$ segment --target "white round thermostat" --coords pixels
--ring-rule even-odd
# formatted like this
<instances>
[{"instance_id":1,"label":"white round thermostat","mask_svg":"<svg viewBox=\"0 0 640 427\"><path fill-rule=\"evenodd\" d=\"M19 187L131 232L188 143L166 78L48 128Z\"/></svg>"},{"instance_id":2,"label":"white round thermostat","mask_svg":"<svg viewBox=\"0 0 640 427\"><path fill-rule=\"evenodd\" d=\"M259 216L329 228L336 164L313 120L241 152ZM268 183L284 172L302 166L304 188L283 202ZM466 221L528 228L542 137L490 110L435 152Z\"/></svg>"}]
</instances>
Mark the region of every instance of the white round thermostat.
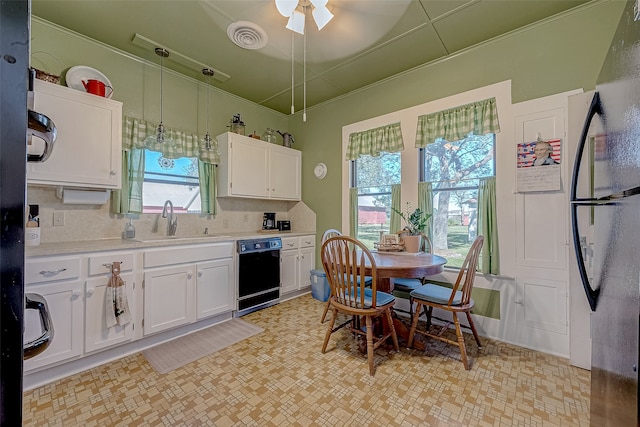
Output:
<instances>
[{"instance_id":1,"label":"white round thermostat","mask_svg":"<svg viewBox=\"0 0 640 427\"><path fill-rule=\"evenodd\" d=\"M315 166L314 170L314 174L318 179L322 179L326 176L327 172L327 166L323 163L319 163Z\"/></svg>"}]
</instances>

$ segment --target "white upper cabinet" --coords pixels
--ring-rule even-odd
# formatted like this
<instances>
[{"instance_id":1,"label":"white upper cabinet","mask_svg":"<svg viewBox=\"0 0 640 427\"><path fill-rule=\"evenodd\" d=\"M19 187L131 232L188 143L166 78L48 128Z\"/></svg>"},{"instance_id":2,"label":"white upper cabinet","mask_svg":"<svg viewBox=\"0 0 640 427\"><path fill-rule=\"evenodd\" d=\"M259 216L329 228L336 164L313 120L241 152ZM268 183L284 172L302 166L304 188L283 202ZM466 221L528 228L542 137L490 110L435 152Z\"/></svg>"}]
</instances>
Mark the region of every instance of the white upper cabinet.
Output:
<instances>
[{"instance_id":1,"label":"white upper cabinet","mask_svg":"<svg viewBox=\"0 0 640 427\"><path fill-rule=\"evenodd\" d=\"M116 189L121 187L122 110L122 103L109 99L86 93L63 86L35 80L34 85L34 110L47 116L54 122L57 129L57 137L50 157L43 163L29 162L27 168L27 179L29 184ZM42 141L34 137L28 153L38 154L42 152Z\"/></svg>"},{"instance_id":2,"label":"white upper cabinet","mask_svg":"<svg viewBox=\"0 0 640 427\"><path fill-rule=\"evenodd\" d=\"M219 177L218 196L287 200L301 200L301 151L276 145L233 133L225 133L217 136L221 154L221 162L219 166Z\"/></svg>"}]
</instances>

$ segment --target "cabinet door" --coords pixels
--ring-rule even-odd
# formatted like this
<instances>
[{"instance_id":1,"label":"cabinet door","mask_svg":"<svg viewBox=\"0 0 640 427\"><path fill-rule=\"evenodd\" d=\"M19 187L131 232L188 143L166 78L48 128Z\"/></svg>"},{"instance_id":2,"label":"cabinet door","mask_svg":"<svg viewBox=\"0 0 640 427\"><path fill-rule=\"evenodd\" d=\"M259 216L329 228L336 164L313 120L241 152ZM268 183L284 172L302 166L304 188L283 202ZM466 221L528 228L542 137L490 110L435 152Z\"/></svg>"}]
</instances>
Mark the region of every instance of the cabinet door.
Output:
<instances>
[{"instance_id":1,"label":"cabinet door","mask_svg":"<svg viewBox=\"0 0 640 427\"><path fill-rule=\"evenodd\" d=\"M270 198L282 199L301 200L301 151L275 146L270 148Z\"/></svg>"},{"instance_id":2,"label":"cabinet door","mask_svg":"<svg viewBox=\"0 0 640 427\"><path fill-rule=\"evenodd\" d=\"M87 353L117 344L123 343L131 340L133 335L133 329L135 316L132 310L136 308L135 299L133 274L129 273L119 275L125 283L128 304L131 320L127 325L123 326L116 325L110 328L106 328L106 315L105 300L107 292L108 276L103 276L90 279L86 282L85 301L85 351Z\"/></svg>"},{"instance_id":3,"label":"cabinet door","mask_svg":"<svg viewBox=\"0 0 640 427\"><path fill-rule=\"evenodd\" d=\"M239 196L257 197L266 198L269 196L268 185L268 148L267 143L261 144L256 141L245 141L239 138L233 138L230 158L231 164L229 168L231 191L232 195Z\"/></svg>"},{"instance_id":4,"label":"cabinet door","mask_svg":"<svg viewBox=\"0 0 640 427\"><path fill-rule=\"evenodd\" d=\"M25 292L39 294L45 298L51 316L54 331L52 341L48 348L38 355L30 359L24 361L24 372L62 361L81 356L82 352L83 320L83 308L82 295L83 285L81 281L71 281L67 282L58 282L41 285L29 285L25 286ZM25 342L31 341L41 335L42 331L37 310L25 310L24 320L25 328L24 338Z\"/></svg>"},{"instance_id":5,"label":"cabinet door","mask_svg":"<svg viewBox=\"0 0 640 427\"><path fill-rule=\"evenodd\" d=\"M27 179L30 184L41 184L96 187L101 188L121 188L121 136L122 104L118 102L65 87L35 80L34 110L52 118L57 130L57 138L51 155L48 160L42 163L28 163ZM41 153L43 141L34 137L29 152Z\"/></svg>"},{"instance_id":6,"label":"cabinet door","mask_svg":"<svg viewBox=\"0 0 640 427\"><path fill-rule=\"evenodd\" d=\"M234 277L233 262L233 258L226 258L204 263L197 264L196 297L196 316L198 320L214 315L234 310L235 306Z\"/></svg>"},{"instance_id":7,"label":"cabinet door","mask_svg":"<svg viewBox=\"0 0 640 427\"><path fill-rule=\"evenodd\" d=\"M144 314L143 327L144 335L151 334L175 327L193 322L195 318L195 310L193 265L186 265L159 269L152 271L144 272Z\"/></svg>"},{"instance_id":8,"label":"cabinet door","mask_svg":"<svg viewBox=\"0 0 640 427\"><path fill-rule=\"evenodd\" d=\"M311 286L311 281L310 277L311 273L315 266L315 247L305 247L300 249L299 270L299 290Z\"/></svg>"},{"instance_id":9,"label":"cabinet door","mask_svg":"<svg viewBox=\"0 0 640 427\"><path fill-rule=\"evenodd\" d=\"M298 250L290 250L286 251L281 251L281 292L282 294L299 289L298 288Z\"/></svg>"}]
</instances>

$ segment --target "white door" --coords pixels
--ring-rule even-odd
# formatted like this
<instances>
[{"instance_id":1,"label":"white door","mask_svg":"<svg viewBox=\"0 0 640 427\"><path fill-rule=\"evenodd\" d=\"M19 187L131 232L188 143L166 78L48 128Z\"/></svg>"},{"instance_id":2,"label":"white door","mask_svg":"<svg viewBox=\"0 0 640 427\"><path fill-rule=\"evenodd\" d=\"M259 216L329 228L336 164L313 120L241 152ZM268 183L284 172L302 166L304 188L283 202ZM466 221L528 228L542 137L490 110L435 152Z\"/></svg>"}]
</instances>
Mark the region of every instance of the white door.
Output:
<instances>
[{"instance_id":1,"label":"white door","mask_svg":"<svg viewBox=\"0 0 640 427\"><path fill-rule=\"evenodd\" d=\"M275 146L270 148L270 198L301 200L301 153L296 150Z\"/></svg>"},{"instance_id":2,"label":"white door","mask_svg":"<svg viewBox=\"0 0 640 427\"><path fill-rule=\"evenodd\" d=\"M231 311L235 308L233 266L233 258L226 258L204 263L199 263L196 268L197 269L196 292L196 318L199 320L214 315L226 312Z\"/></svg>"},{"instance_id":3,"label":"white door","mask_svg":"<svg viewBox=\"0 0 640 427\"><path fill-rule=\"evenodd\" d=\"M297 290L298 288L298 251L296 248L295 250L281 251L281 270L280 274L281 282L281 294Z\"/></svg>"},{"instance_id":4,"label":"white door","mask_svg":"<svg viewBox=\"0 0 640 427\"><path fill-rule=\"evenodd\" d=\"M193 322L195 318L195 311L193 265L181 266L164 268L144 273L144 335L150 334Z\"/></svg>"},{"instance_id":5,"label":"white door","mask_svg":"<svg viewBox=\"0 0 640 427\"><path fill-rule=\"evenodd\" d=\"M53 338L49 347L37 356L24 361L24 372L80 356L83 348L82 336L84 327L82 294L83 286L82 281L73 281L71 282L59 282L42 285L27 285L25 292L40 294L46 301L51 317L53 328ZM25 324L24 342L31 341L41 335L42 331L37 310L25 310L24 320Z\"/></svg>"},{"instance_id":6,"label":"white door","mask_svg":"<svg viewBox=\"0 0 640 427\"><path fill-rule=\"evenodd\" d=\"M128 307L130 311L130 322L124 326L117 325L109 328L106 327L106 314L105 301L109 277L106 276L90 279L86 282L85 301L85 351L87 353L129 341L133 338L134 315L131 310L135 309L134 288L133 273L128 273L119 275L125 283Z\"/></svg>"},{"instance_id":7,"label":"white door","mask_svg":"<svg viewBox=\"0 0 640 427\"><path fill-rule=\"evenodd\" d=\"M590 321L591 311L578 272L577 262L571 247L569 256L570 280L569 295L570 307L569 311L570 321L570 364L585 369L591 369L591 340ZM574 95L569 98L569 106L568 147L571 152L575 153L587 112L595 91L591 91L586 93ZM586 232L584 250L583 254L587 262L587 268L591 267L588 262L592 253L590 249L593 242L593 225L589 225L590 221L588 209L583 209L578 211L581 232ZM580 183L584 185L590 182L588 177L589 171L586 161L583 159ZM587 194L586 189L582 189L578 194Z\"/></svg>"},{"instance_id":8,"label":"white door","mask_svg":"<svg viewBox=\"0 0 640 427\"><path fill-rule=\"evenodd\" d=\"M573 154L567 147L567 122L568 96L575 91L520 103L514 105L514 123L515 143L531 142L538 140L561 139L561 189L556 191L521 192L516 195L516 218L517 230L515 238L516 256L516 328L518 340L528 346L542 351L567 357L569 356L568 311L568 257L569 253L568 238L569 206L567 202L569 169L572 165Z\"/></svg>"},{"instance_id":9,"label":"white door","mask_svg":"<svg viewBox=\"0 0 640 427\"><path fill-rule=\"evenodd\" d=\"M237 196L268 197L268 147L266 143L262 144L258 142L241 140L240 138L232 138L232 163L230 167L231 177L231 193Z\"/></svg>"},{"instance_id":10,"label":"white door","mask_svg":"<svg viewBox=\"0 0 640 427\"><path fill-rule=\"evenodd\" d=\"M315 266L315 247L304 247L300 249L299 272L299 289L307 288L311 286L311 280L310 275Z\"/></svg>"}]
</instances>

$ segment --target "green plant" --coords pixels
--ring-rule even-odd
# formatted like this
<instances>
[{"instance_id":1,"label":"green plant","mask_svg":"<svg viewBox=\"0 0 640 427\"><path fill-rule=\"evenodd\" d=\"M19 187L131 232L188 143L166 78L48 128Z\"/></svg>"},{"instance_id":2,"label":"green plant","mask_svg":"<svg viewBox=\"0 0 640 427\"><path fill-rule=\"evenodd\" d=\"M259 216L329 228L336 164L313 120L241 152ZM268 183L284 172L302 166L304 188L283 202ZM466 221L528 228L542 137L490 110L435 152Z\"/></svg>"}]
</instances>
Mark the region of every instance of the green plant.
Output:
<instances>
[{"instance_id":1,"label":"green plant","mask_svg":"<svg viewBox=\"0 0 640 427\"><path fill-rule=\"evenodd\" d=\"M407 231L411 235L418 235L425 232L424 230L428 221L432 215L424 212L419 208L417 208L410 214L410 205L407 201L406 208L406 213L401 212L396 209L392 207L391 209L395 212L402 218L405 223L403 230Z\"/></svg>"}]
</instances>

